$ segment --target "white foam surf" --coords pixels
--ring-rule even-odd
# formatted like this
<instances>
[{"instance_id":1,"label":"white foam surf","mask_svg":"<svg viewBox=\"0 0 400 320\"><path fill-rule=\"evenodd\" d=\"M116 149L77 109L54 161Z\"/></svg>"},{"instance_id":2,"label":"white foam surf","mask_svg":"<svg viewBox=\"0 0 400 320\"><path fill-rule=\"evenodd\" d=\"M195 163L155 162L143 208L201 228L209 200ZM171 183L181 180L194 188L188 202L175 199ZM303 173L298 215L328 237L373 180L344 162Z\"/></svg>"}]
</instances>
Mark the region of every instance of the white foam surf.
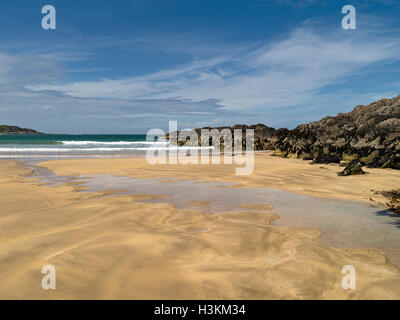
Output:
<instances>
[{"instance_id":1,"label":"white foam surf","mask_svg":"<svg viewBox=\"0 0 400 320\"><path fill-rule=\"evenodd\" d=\"M112 142L98 141L61 141L59 142L63 145L73 145L78 146L83 145L81 146L90 145L167 145L170 143L167 141L116 141Z\"/></svg>"},{"instance_id":2,"label":"white foam surf","mask_svg":"<svg viewBox=\"0 0 400 320\"><path fill-rule=\"evenodd\" d=\"M137 150L141 151L152 150L196 150L207 149L209 150L214 148L212 147L192 147L184 146L180 147L174 146L153 146L151 147L140 147L142 148L134 147L126 148L108 147L86 148L51 148L47 147L39 148L0 148L0 153L56 153L79 152L104 152L127 151L132 151Z\"/></svg>"}]
</instances>

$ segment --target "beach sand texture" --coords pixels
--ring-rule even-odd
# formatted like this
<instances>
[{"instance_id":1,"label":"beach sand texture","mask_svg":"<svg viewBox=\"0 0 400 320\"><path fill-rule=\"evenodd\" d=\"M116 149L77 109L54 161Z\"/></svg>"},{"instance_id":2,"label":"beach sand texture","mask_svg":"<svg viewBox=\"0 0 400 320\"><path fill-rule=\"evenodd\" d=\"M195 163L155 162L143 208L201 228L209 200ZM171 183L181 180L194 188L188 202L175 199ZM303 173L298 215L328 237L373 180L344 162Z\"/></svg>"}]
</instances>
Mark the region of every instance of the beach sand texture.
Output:
<instances>
[{"instance_id":1,"label":"beach sand texture","mask_svg":"<svg viewBox=\"0 0 400 320\"><path fill-rule=\"evenodd\" d=\"M32 178L30 170L13 161L2 161L0 167L0 299L270 299L400 299L400 269L388 263L383 251L372 248L336 249L318 243L319 231L311 228L279 227L270 224L277 217L268 204L248 205L244 200L241 210L210 215L203 212L204 202L199 203L192 209L177 209L170 203L140 202L155 197L151 195L118 195L114 189L107 192L79 192L80 187L72 182L58 186L48 186ZM398 186L400 173L392 170L369 169L370 174L363 176L337 177L338 166L326 165L310 165L305 161L277 158L257 153L255 171L251 176L234 176L234 166L222 165L148 165L145 159L81 159L49 161L39 164L60 175L110 174L142 178L201 179L205 181L233 182L239 187L257 187L280 188L303 194L341 199L368 201L370 197L383 202L371 190L387 190ZM57 269L57 290L44 290L41 286L43 265L52 265ZM353 265L357 271L357 290L344 290L340 284L344 276L341 272L343 265Z\"/></svg>"}]
</instances>

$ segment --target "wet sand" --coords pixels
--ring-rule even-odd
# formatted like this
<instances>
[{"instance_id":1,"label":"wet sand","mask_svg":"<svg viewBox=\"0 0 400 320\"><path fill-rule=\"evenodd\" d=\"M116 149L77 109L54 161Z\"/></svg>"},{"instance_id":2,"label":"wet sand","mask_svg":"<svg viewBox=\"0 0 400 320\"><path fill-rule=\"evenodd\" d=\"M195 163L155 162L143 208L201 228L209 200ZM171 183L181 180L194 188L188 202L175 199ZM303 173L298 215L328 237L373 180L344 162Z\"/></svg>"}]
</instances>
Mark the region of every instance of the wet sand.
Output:
<instances>
[{"instance_id":1,"label":"wet sand","mask_svg":"<svg viewBox=\"0 0 400 320\"><path fill-rule=\"evenodd\" d=\"M38 165L48 168L58 175L67 176L102 174L128 176L136 178L166 178L176 180L199 180L215 182L232 182L238 187L246 187L277 188L301 194L336 199L343 199L369 202L373 200L380 203L386 203L386 199L380 195L376 195L373 191L391 190L400 186L400 170L386 169L366 169L367 175L340 177L336 173L344 169L338 165L310 165L310 162L296 159L288 159L272 156L268 153L255 153L255 166L252 174L240 176L235 174L236 165L221 164L217 165L167 165L149 165L145 158L95 159L71 159L42 162Z\"/></svg>"},{"instance_id":2,"label":"wet sand","mask_svg":"<svg viewBox=\"0 0 400 320\"><path fill-rule=\"evenodd\" d=\"M139 202L142 194L153 194L154 198L141 201L162 202L169 203L179 209L201 209L204 213L212 214L244 210L256 212L261 211L272 211L280 217L272 223L280 226L311 227L322 232L318 241L326 245L338 248L364 248L371 247L383 250L387 255L390 262L400 267L400 250L399 233L400 217L388 216L387 212L383 206L371 203L306 196L278 189L264 188L229 188L233 184L217 182L210 183L187 180L179 181L168 179L135 178L109 175L87 175L74 178L74 183L83 188L82 192L97 191L104 195L113 194L127 194L134 195ZM42 171L39 175L45 183L59 184L61 177L53 174L49 171L45 176Z\"/></svg>"},{"instance_id":3,"label":"wet sand","mask_svg":"<svg viewBox=\"0 0 400 320\"><path fill-rule=\"evenodd\" d=\"M367 299L400 299L400 269L389 263L383 251L373 248L334 248L319 242L321 232L314 228L281 226L273 223L278 217L269 203L247 203L245 198L239 209L209 213L210 203L200 197L188 200L189 206L180 208L151 193L121 194L124 188L108 188L104 186L102 191L91 191L73 180L55 185L48 185L32 177L31 172L14 161L1 161L0 170L0 231L0 298L13 299L61 299L116 299L120 298L137 299ZM281 188L302 194L368 202L374 190L391 189L399 182L400 173L389 170L370 170L369 176L337 178L336 173L341 168L333 166L311 166L305 162L257 155L255 171L252 176L234 176L234 166L219 165L197 166L148 165L144 159L108 159L60 160L40 163L58 175L71 176L104 174L140 178L162 178L166 181L189 180L235 183L237 188ZM43 290L41 286L41 268L47 264L54 265L57 272L57 290ZM340 286L343 276L341 272L343 265L353 265L357 272L357 290L345 290Z\"/></svg>"}]
</instances>

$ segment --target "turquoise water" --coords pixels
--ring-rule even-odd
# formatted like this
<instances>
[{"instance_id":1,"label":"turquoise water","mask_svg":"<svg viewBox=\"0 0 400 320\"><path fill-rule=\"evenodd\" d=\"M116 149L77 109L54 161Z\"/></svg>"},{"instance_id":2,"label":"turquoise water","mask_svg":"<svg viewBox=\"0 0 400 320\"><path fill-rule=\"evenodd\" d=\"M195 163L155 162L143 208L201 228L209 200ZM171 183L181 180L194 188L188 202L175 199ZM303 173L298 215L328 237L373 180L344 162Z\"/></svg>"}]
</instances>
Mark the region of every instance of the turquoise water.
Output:
<instances>
[{"instance_id":1,"label":"turquoise water","mask_svg":"<svg viewBox=\"0 0 400 320\"><path fill-rule=\"evenodd\" d=\"M87 155L136 153L147 150L150 148L165 148L169 142L154 141L154 139L146 140L146 135L71 135L51 134L53 135L0 135L0 157L5 158L23 156L47 155L51 156L64 155Z\"/></svg>"},{"instance_id":2,"label":"turquoise water","mask_svg":"<svg viewBox=\"0 0 400 320\"><path fill-rule=\"evenodd\" d=\"M69 141L82 142L86 141L95 142L117 142L124 141L129 142L146 141L146 135L97 135L83 134L79 135L59 134L48 134L44 135L0 135L0 145L62 145L64 142Z\"/></svg>"}]
</instances>

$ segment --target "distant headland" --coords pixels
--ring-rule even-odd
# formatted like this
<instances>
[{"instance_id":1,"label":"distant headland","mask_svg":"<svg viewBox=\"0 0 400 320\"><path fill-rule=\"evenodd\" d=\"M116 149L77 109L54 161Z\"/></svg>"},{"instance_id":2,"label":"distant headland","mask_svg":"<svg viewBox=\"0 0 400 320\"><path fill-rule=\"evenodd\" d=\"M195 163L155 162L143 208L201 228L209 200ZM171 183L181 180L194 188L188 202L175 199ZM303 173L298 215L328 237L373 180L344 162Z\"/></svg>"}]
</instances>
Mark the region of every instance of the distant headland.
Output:
<instances>
[{"instance_id":1,"label":"distant headland","mask_svg":"<svg viewBox=\"0 0 400 320\"><path fill-rule=\"evenodd\" d=\"M22 128L17 126L1 125L0 126L0 135L3 134L3 135L10 134L14 135L21 134L45 134L29 128Z\"/></svg>"}]
</instances>

